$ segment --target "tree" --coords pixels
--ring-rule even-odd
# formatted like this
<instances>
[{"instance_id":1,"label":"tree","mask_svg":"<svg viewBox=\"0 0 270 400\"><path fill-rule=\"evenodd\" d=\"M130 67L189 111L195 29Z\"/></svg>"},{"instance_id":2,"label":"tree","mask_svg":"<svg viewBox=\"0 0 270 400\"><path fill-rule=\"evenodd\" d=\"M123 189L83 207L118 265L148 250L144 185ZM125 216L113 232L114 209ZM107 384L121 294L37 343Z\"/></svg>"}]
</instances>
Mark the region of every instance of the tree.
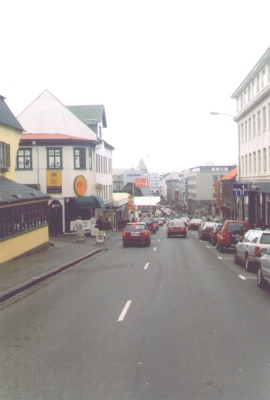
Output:
<instances>
[{"instance_id":1,"label":"tree","mask_svg":"<svg viewBox=\"0 0 270 400\"><path fill-rule=\"evenodd\" d=\"M124 187L124 192L126 192L132 195L133 195L133 184L132 182L128 182ZM135 184L134 187L134 196L142 196L142 193L140 188L135 187Z\"/></svg>"}]
</instances>

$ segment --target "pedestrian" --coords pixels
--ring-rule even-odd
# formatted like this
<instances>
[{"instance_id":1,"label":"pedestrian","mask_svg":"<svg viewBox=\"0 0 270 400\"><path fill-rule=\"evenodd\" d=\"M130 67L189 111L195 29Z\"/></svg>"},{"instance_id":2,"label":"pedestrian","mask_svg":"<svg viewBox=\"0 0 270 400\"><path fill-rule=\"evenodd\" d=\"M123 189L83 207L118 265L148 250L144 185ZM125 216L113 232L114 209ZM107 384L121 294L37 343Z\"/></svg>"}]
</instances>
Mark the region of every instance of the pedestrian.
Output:
<instances>
[{"instance_id":1,"label":"pedestrian","mask_svg":"<svg viewBox=\"0 0 270 400\"><path fill-rule=\"evenodd\" d=\"M99 215L99 218L97 219L95 227L100 231L103 231L104 229L104 223L102 215Z\"/></svg>"},{"instance_id":2,"label":"pedestrian","mask_svg":"<svg viewBox=\"0 0 270 400\"><path fill-rule=\"evenodd\" d=\"M78 216L75 222L74 223L74 228L76 231L76 241L81 241L85 239L83 228L83 224L81 216Z\"/></svg>"},{"instance_id":3,"label":"pedestrian","mask_svg":"<svg viewBox=\"0 0 270 400\"><path fill-rule=\"evenodd\" d=\"M104 231L105 229L107 239L110 239L110 234L112 230L112 226L110 221L107 218L104 223Z\"/></svg>"}]
</instances>

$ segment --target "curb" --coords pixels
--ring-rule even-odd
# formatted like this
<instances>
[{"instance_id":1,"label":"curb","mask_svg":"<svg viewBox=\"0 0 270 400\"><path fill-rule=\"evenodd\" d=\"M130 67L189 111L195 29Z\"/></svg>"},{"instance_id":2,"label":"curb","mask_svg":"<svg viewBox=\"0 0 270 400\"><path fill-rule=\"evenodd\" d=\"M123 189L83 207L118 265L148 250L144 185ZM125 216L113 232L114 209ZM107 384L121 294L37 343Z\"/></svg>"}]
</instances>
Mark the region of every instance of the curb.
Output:
<instances>
[{"instance_id":1,"label":"curb","mask_svg":"<svg viewBox=\"0 0 270 400\"><path fill-rule=\"evenodd\" d=\"M11 289L10 290L6 290L3 294L0 295L0 304L20 293L46 280L47 279L60 273L66 269L102 251L102 249L98 249L66 264L62 266L56 268L47 273L44 274L36 278L27 281L23 283L19 284L15 286Z\"/></svg>"}]
</instances>

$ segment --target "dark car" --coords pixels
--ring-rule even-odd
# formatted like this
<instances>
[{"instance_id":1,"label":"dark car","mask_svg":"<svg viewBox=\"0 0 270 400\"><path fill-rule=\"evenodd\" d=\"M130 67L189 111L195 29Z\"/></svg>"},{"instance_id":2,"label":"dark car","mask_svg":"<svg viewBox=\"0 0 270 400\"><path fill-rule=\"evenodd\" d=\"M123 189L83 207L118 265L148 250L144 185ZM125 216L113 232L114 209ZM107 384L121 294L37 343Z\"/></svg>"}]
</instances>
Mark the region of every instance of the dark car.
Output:
<instances>
[{"instance_id":1,"label":"dark car","mask_svg":"<svg viewBox=\"0 0 270 400\"><path fill-rule=\"evenodd\" d=\"M221 229L222 225L222 223L215 223L215 224L212 229L209 236L209 243L213 245L214 246L216 245L217 241L217 236Z\"/></svg>"},{"instance_id":2,"label":"dark car","mask_svg":"<svg viewBox=\"0 0 270 400\"><path fill-rule=\"evenodd\" d=\"M189 230L198 230L203 221L200 219L193 219L195 218L191 219L189 226Z\"/></svg>"},{"instance_id":3,"label":"dark car","mask_svg":"<svg viewBox=\"0 0 270 400\"><path fill-rule=\"evenodd\" d=\"M155 234L156 233L158 229L157 228L157 224L152 218L148 218L148 219L143 218L142 220L141 218L141 222L144 222L147 226L150 231Z\"/></svg>"},{"instance_id":4,"label":"dark car","mask_svg":"<svg viewBox=\"0 0 270 400\"><path fill-rule=\"evenodd\" d=\"M167 237L169 238L172 236L183 236L185 239L187 236L187 229L185 223L180 219L176 219L169 221L167 229Z\"/></svg>"},{"instance_id":5,"label":"dark car","mask_svg":"<svg viewBox=\"0 0 270 400\"><path fill-rule=\"evenodd\" d=\"M205 221L207 222L203 222L199 227L198 235L201 240L208 240L211 232L215 224L215 222L211 222Z\"/></svg>"},{"instance_id":6,"label":"dark car","mask_svg":"<svg viewBox=\"0 0 270 400\"><path fill-rule=\"evenodd\" d=\"M156 225L156 230L159 230L159 218L154 218L152 219L153 221Z\"/></svg>"},{"instance_id":7,"label":"dark car","mask_svg":"<svg viewBox=\"0 0 270 400\"><path fill-rule=\"evenodd\" d=\"M223 252L225 248L229 248L234 247L249 229L250 227L248 221L228 220L223 223L221 230L217 236L217 240L216 247L219 251L219 252Z\"/></svg>"},{"instance_id":8,"label":"dark car","mask_svg":"<svg viewBox=\"0 0 270 400\"><path fill-rule=\"evenodd\" d=\"M122 233L123 245L123 247L127 247L129 245L142 245L149 246L151 242L151 234L147 226L144 222L137 222L133 223L128 223L125 227Z\"/></svg>"}]
</instances>

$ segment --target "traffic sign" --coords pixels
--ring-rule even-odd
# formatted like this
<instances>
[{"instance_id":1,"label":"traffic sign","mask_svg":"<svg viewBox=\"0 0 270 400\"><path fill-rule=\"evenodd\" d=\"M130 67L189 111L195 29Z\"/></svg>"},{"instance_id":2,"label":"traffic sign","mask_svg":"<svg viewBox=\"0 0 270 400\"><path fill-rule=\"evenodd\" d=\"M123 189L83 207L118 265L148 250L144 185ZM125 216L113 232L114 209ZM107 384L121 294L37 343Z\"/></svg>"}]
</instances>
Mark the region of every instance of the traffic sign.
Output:
<instances>
[{"instance_id":1,"label":"traffic sign","mask_svg":"<svg viewBox=\"0 0 270 400\"><path fill-rule=\"evenodd\" d=\"M232 195L235 196L248 196L248 184L240 183L238 184L233 184L232 187Z\"/></svg>"}]
</instances>

